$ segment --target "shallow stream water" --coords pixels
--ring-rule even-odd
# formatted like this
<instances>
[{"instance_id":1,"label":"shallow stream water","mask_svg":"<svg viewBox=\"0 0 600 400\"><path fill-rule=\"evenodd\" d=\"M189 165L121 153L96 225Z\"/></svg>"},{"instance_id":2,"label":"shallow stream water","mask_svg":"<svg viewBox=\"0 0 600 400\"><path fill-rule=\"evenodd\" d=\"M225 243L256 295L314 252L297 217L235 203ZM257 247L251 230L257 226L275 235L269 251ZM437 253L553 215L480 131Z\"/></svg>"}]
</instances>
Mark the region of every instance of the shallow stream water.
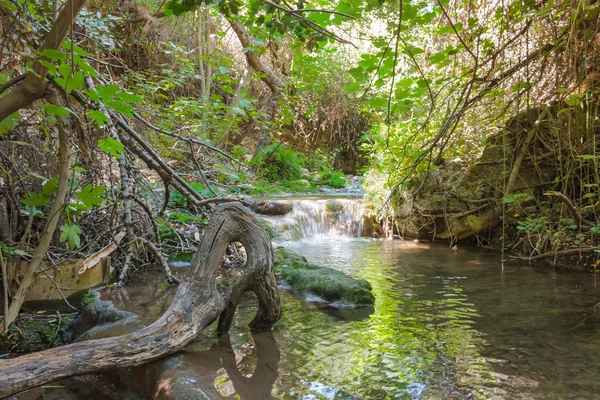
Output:
<instances>
[{"instance_id":1,"label":"shallow stream water","mask_svg":"<svg viewBox=\"0 0 600 400\"><path fill-rule=\"evenodd\" d=\"M252 336L246 327L255 312L254 303L249 299L236 314L237 326L226 342L219 345L211 338L188 347L183 354L184 375L193 382L201 381L206 393L215 398L238 398L252 400L271 398L298 399L459 399L589 399L600 398L600 322L593 308L598 303L600 291L591 275L560 273L513 263L502 268L499 253L470 248L451 249L444 245L419 243L408 241L337 237L285 242L284 246L305 256L310 262L335 268L371 282L376 299L375 307L340 311L313 297L282 291L283 317L271 333ZM140 289L148 299L139 304L112 296L118 306L137 312L149 322L163 312L172 297L173 289L157 284L153 293L145 283ZM136 297L135 285L127 289ZM118 291L122 297L128 291Z\"/></svg>"}]
</instances>

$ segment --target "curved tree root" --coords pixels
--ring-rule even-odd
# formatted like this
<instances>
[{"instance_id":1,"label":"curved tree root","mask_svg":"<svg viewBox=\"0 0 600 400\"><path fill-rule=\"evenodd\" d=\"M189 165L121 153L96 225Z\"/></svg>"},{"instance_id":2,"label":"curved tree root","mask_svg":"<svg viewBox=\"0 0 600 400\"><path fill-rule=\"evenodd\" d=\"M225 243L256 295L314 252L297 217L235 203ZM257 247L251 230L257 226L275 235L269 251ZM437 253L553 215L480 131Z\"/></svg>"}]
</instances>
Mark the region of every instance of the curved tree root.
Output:
<instances>
[{"instance_id":1,"label":"curved tree root","mask_svg":"<svg viewBox=\"0 0 600 400\"><path fill-rule=\"evenodd\" d=\"M214 214L205 232L194 260L191 275L181 283L171 306L156 322L149 326L129 334L116 337L80 342L23 356L15 359L0 361L0 398L8 397L24 390L63 378L125 366L139 365L179 351L198 336L201 331L221 316L219 323L219 333L228 330L242 293L250 289L258 296L259 308L252 326L259 329L269 329L280 317L280 301L272 266L272 251L270 238L254 217L239 203L231 203L224 206ZM217 291L216 280L223 255L229 243L239 240L247 250L246 269L232 289L226 299Z\"/></svg>"}]
</instances>

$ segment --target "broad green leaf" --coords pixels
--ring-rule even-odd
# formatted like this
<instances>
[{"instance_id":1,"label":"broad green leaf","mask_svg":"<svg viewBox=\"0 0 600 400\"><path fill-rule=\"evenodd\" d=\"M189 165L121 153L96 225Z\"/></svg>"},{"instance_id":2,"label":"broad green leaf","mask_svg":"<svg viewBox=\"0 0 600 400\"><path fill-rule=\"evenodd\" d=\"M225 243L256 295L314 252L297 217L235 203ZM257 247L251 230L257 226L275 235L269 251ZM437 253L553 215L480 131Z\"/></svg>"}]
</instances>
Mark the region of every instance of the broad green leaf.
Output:
<instances>
[{"instance_id":1,"label":"broad green leaf","mask_svg":"<svg viewBox=\"0 0 600 400\"><path fill-rule=\"evenodd\" d=\"M104 126L107 121L108 123L108 118L103 112L96 110L89 110L85 113L89 118L93 120L100 126Z\"/></svg>"},{"instance_id":2,"label":"broad green leaf","mask_svg":"<svg viewBox=\"0 0 600 400\"><path fill-rule=\"evenodd\" d=\"M45 183L42 188L42 193L47 196L49 196L53 195L56 191L58 186L59 180L58 178L52 178Z\"/></svg>"},{"instance_id":3,"label":"broad green leaf","mask_svg":"<svg viewBox=\"0 0 600 400\"><path fill-rule=\"evenodd\" d=\"M64 223L60 228L61 233L60 238L61 243L67 241L69 250L72 250L80 246L80 238L81 230L78 225L74 224L70 224Z\"/></svg>"},{"instance_id":4,"label":"broad green leaf","mask_svg":"<svg viewBox=\"0 0 600 400\"><path fill-rule=\"evenodd\" d=\"M437 53L431 56L427 57L427 60L432 64L436 64L446 60L448 56L446 52L445 51L443 52Z\"/></svg>"},{"instance_id":5,"label":"broad green leaf","mask_svg":"<svg viewBox=\"0 0 600 400\"><path fill-rule=\"evenodd\" d=\"M79 71L74 74L74 75L67 78L66 81L66 86L65 88L68 93L72 92L74 90L82 88L84 84L84 77L83 72Z\"/></svg>"},{"instance_id":6,"label":"broad green leaf","mask_svg":"<svg viewBox=\"0 0 600 400\"><path fill-rule=\"evenodd\" d=\"M108 101L104 103L106 107L114 110L129 117L133 118L133 113L132 115L133 107L131 104L125 103L121 101Z\"/></svg>"},{"instance_id":7,"label":"broad green leaf","mask_svg":"<svg viewBox=\"0 0 600 400\"><path fill-rule=\"evenodd\" d=\"M62 53L58 50L54 49L44 49L42 52L43 55L48 58L54 61L61 61L64 63L66 60L66 54Z\"/></svg>"},{"instance_id":8,"label":"broad green leaf","mask_svg":"<svg viewBox=\"0 0 600 400\"><path fill-rule=\"evenodd\" d=\"M103 101L107 102L113 100L116 94L120 89L119 85L113 84L109 84L111 85L99 86L98 86L96 90L101 97Z\"/></svg>"},{"instance_id":9,"label":"broad green leaf","mask_svg":"<svg viewBox=\"0 0 600 400\"><path fill-rule=\"evenodd\" d=\"M388 104L388 103L387 99L383 98L374 98L365 101L365 104L370 106L374 108L387 108Z\"/></svg>"},{"instance_id":10,"label":"broad green leaf","mask_svg":"<svg viewBox=\"0 0 600 400\"><path fill-rule=\"evenodd\" d=\"M101 204L103 200L103 196L105 191L105 186L101 185L94 187L90 184L85 185L78 194L75 196L82 201L87 207L90 207Z\"/></svg>"},{"instance_id":11,"label":"broad green leaf","mask_svg":"<svg viewBox=\"0 0 600 400\"><path fill-rule=\"evenodd\" d=\"M343 87L343 91L348 92L356 92L360 90L360 86L358 83L354 82L346 85Z\"/></svg>"},{"instance_id":12,"label":"broad green leaf","mask_svg":"<svg viewBox=\"0 0 600 400\"><path fill-rule=\"evenodd\" d=\"M42 109L48 113L54 115L59 116L59 117L68 115L71 111L65 107L59 106L53 105L55 104L46 103L41 106Z\"/></svg>"},{"instance_id":13,"label":"broad green leaf","mask_svg":"<svg viewBox=\"0 0 600 400\"><path fill-rule=\"evenodd\" d=\"M5 133L15 128L16 126L16 121L20 120L21 116L19 112L17 111L4 119L4 120L0 121L0 135Z\"/></svg>"},{"instance_id":14,"label":"broad green leaf","mask_svg":"<svg viewBox=\"0 0 600 400\"><path fill-rule=\"evenodd\" d=\"M101 139L97 142L100 149L112 155L116 158L119 159L121 155L124 148L124 145L120 142L110 137L106 139Z\"/></svg>"},{"instance_id":15,"label":"broad green leaf","mask_svg":"<svg viewBox=\"0 0 600 400\"><path fill-rule=\"evenodd\" d=\"M130 93L124 92L120 92L119 94L118 92L118 97L123 101L127 102L136 103L142 101L142 97Z\"/></svg>"}]
</instances>

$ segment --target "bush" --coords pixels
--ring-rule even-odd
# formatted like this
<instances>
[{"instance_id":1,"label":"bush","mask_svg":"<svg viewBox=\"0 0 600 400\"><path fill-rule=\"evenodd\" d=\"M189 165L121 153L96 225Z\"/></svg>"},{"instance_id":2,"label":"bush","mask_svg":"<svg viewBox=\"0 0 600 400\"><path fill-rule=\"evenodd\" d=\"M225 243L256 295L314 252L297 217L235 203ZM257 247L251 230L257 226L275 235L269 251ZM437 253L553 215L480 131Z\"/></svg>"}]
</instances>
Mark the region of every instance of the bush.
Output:
<instances>
[{"instance_id":1,"label":"bush","mask_svg":"<svg viewBox=\"0 0 600 400\"><path fill-rule=\"evenodd\" d=\"M253 165L257 165L261 176L270 182L279 182L283 180L293 181L301 178L302 174L301 170L303 157L291 149L280 143L275 143L262 149L252 161Z\"/></svg>"},{"instance_id":2,"label":"bush","mask_svg":"<svg viewBox=\"0 0 600 400\"><path fill-rule=\"evenodd\" d=\"M323 183L334 188L344 188L347 184L343 171L339 170L335 171L328 168L326 168L321 171L321 179Z\"/></svg>"}]
</instances>

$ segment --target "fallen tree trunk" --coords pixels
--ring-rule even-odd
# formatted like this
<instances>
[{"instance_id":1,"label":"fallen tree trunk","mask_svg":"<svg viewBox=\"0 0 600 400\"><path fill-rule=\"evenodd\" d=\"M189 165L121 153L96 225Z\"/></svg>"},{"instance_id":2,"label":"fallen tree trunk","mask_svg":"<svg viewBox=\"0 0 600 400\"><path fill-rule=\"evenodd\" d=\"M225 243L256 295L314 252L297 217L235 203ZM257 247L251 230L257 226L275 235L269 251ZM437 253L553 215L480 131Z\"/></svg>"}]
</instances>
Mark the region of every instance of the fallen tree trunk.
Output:
<instances>
[{"instance_id":1,"label":"fallen tree trunk","mask_svg":"<svg viewBox=\"0 0 600 400\"><path fill-rule=\"evenodd\" d=\"M257 329L270 328L280 317L280 302L272 266L272 251L270 238L255 218L239 203L231 203L224 206L213 215L203 237L193 262L191 275L181 283L169 309L152 325L123 336L80 342L23 356L15 359L0 361L0 398L8 397L27 389L71 376L145 363L179 351L198 336L201 331L221 316L219 331L223 332L228 330L242 292L250 290L256 294L259 305L257 314L250 326ZM246 269L225 299L216 288L216 280L223 256L229 243L240 241L247 251Z\"/></svg>"}]
</instances>

